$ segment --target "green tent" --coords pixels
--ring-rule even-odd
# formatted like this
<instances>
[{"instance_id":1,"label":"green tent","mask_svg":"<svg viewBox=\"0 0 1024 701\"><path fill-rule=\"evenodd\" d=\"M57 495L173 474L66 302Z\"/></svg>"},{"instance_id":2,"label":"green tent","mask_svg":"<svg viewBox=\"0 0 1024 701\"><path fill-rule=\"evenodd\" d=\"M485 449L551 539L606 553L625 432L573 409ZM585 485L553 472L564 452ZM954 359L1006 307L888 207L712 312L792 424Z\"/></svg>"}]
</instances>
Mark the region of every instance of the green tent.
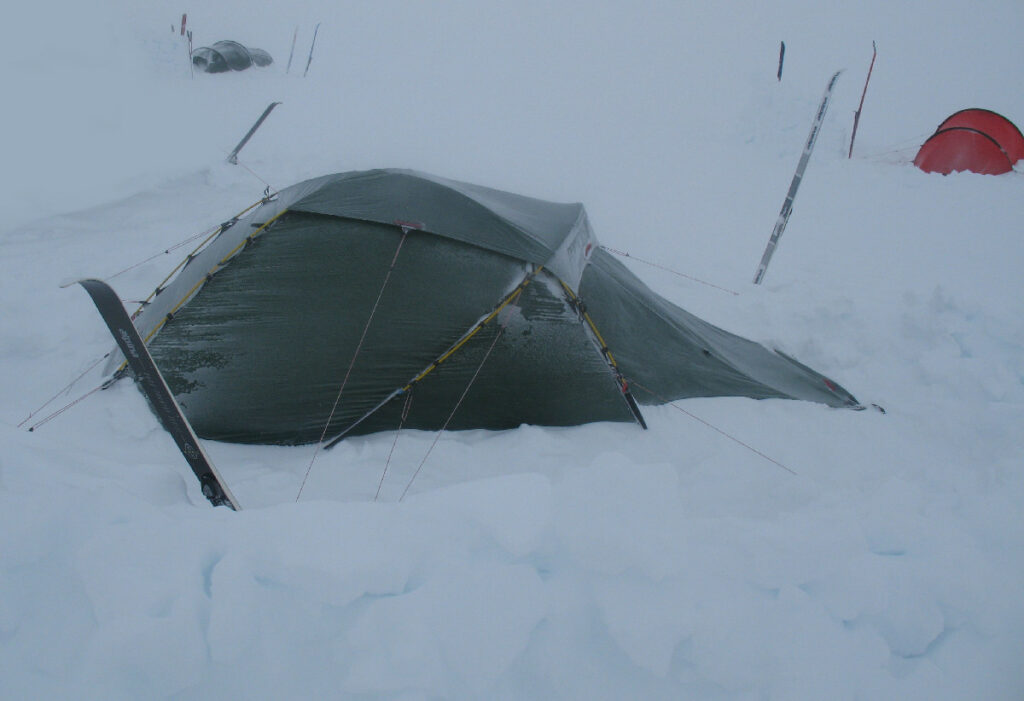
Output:
<instances>
[{"instance_id":1,"label":"green tent","mask_svg":"<svg viewBox=\"0 0 1024 701\"><path fill-rule=\"evenodd\" d=\"M345 432L349 435L404 427L424 429L511 428L524 424L575 425L592 421L643 421L632 400L644 405L703 395L804 399L839 407L859 407L842 387L785 355L712 326L657 295L597 244L582 205L547 202L406 170L375 170L323 176L287 188L246 215L228 222L139 310L135 322L198 435L223 441L292 444L313 442Z\"/></svg>"}]
</instances>

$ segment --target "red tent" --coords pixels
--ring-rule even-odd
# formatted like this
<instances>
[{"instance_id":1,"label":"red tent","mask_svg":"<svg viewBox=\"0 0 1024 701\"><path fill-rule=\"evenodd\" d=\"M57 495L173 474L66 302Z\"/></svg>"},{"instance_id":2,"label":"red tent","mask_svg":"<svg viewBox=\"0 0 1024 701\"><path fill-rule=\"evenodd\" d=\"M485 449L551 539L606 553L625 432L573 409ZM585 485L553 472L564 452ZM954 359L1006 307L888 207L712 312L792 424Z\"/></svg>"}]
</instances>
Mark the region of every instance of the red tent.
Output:
<instances>
[{"instance_id":1,"label":"red tent","mask_svg":"<svg viewBox=\"0 0 1024 701\"><path fill-rule=\"evenodd\" d=\"M980 131L992 137L1006 152L1012 164L1024 158L1024 136L1018 128L1011 121L999 114L989 110L977 108L970 108L954 113L938 126L937 131L953 127L965 127Z\"/></svg>"},{"instance_id":2,"label":"red tent","mask_svg":"<svg viewBox=\"0 0 1024 701\"><path fill-rule=\"evenodd\" d=\"M915 165L926 172L938 172L944 174L956 171L968 171L986 174L1000 174L1012 171L1014 163L1024 157L1024 137L1014 124L1003 116L989 110L973 108L957 112L947 118L921 147L914 161Z\"/></svg>"}]
</instances>

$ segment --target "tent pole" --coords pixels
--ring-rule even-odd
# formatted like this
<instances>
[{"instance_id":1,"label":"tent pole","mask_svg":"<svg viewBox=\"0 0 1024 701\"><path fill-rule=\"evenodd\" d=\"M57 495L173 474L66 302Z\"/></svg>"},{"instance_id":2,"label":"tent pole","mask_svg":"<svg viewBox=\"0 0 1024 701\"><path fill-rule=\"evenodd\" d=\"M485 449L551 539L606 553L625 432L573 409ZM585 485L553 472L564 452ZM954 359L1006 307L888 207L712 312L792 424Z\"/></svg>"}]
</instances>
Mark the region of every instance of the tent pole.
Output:
<instances>
[{"instance_id":1,"label":"tent pole","mask_svg":"<svg viewBox=\"0 0 1024 701\"><path fill-rule=\"evenodd\" d=\"M508 305L517 299L538 273L542 270L543 266L539 266L528 274L513 291L509 294L490 312L482 318L445 351L403 386L395 389L375 406L328 441L324 449L332 448L357 426L375 413L393 399L408 392L421 380L432 372L452 356L491 321Z\"/></svg>"},{"instance_id":2,"label":"tent pole","mask_svg":"<svg viewBox=\"0 0 1024 701\"><path fill-rule=\"evenodd\" d=\"M564 281L559 280L565 292L570 308L577 312L584 324L589 336L599 351L611 371L613 378L635 421L646 431L647 425L636 401L629 389L628 383L623 376L611 352L586 309L583 302Z\"/></svg>"}]
</instances>

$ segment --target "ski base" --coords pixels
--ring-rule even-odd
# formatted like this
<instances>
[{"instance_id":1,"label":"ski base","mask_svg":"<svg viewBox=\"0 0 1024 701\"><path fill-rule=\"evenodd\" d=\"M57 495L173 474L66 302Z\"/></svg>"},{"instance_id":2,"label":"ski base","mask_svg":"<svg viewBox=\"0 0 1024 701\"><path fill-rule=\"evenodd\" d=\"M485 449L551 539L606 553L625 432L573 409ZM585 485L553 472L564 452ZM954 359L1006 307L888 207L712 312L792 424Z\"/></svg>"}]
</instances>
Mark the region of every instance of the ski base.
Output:
<instances>
[{"instance_id":1,"label":"ski base","mask_svg":"<svg viewBox=\"0 0 1024 701\"><path fill-rule=\"evenodd\" d=\"M169 432L199 481L203 495L215 506L224 506L237 511L240 507L216 470L200 444L194 431L182 412L148 350L116 293L107 283L96 279L83 279L77 281L90 296L134 373L138 384L165 428Z\"/></svg>"}]
</instances>

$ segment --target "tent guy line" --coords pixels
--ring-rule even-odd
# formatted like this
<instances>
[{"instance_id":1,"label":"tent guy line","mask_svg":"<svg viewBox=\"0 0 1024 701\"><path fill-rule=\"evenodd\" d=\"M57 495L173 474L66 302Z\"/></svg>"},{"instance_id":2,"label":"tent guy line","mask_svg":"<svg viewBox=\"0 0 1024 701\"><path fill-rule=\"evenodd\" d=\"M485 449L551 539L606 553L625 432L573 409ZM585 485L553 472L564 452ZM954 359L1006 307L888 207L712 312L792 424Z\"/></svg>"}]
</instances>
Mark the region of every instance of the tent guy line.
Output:
<instances>
[{"instance_id":1,"label":"tent guy line","mask_svg":"<svg viewBox=\"0 0 1024 701\"><path fill-rule=\"evenodd\" d=\"M324 424L320 439L317 444L296 497L296 502L298 501L323 443L352 372L384 293L390 280L400 253L411 229L410 225L402 224L401 228L403 232L384 278L376 299L371 309L362 333L339 388L330 412Z\"/></svg>"},{"instance_id":2,"label":"tent guy line","mask_svg":"<svg viewBox=\"0 0 1024 701\"><path fill-rule=\"evenodd\" d=\"M631 259L693 281L728 293L738 297L740 293L732 290L706 281L701 279L672 269L666 266L634 256L628 252L602 245L602 249L618 256Z\"/></svg>"},{"instance_id":3,"label":"tent guy line","mask_svg":"<svg viewBox=\"0 0 1024 701\"><path fill-rule=\"evenodd\" d=\"M667 405L706 426L735 443L779 467L793 475L797 475L796 472L779 461L769 456L714 425L706 420L679 406L674 402L665 399L659 396L652 390L639 383L633 382L634 386L659 398Z\"/></svg>"},{"instance_id":4,"label":"tent guy line","mask_svg":"<svg viewBox=\"0 0 1024 701\"><path fill-rule=\"evenodd\" d=\"M498 329L490 345L452 410L448 415L443 425L438 431L419 464L410 478L398 500L399 502L403 501L409 490L453 418L479 375L483 367L508 325L499 322ZM518 290L512 301L521 294L523 290Z\"/></svg>"},{"instance_id":5,"label":"tent guy line","mask_svg":"<svg viewBox=\"0 0 1024 701\"><path fill-rule=\"evenodd\" d=\"M382 487L392 460L399 437L403 428L409 412L413 398L413 391L408 391L406 395L402 410L400 421L395 433L390 449L385 462L374 498L374 502L378 501Z\"/></svg>"},{"instance_id":6,"label":"tent guy line","mask_svg":"<svg viewBox=\"0 0 1024 701\"><path fill-rule=\"evenodd\" d=\"M108 352L88 366L84 371L77 376L42 404L28 414L16 427L21 428L37 414L58 398L60 396L69 392L71 388L109 357L110 353ZM56 415L61 413L79 400L75 400L58 411L28 429L32 431L48 421Z\"/></svg>"},{"instance_id":7,"label":"tent guy line","mask_svg":"<svg viewBox=\"0 0 1024 701\"><path fill-rule=\"evenodd\" d=\"M345 436L361 423L395 398L411 392L417 384L449 359L489 323L500 314L502 310L520 296L523 291L541 270L543 265L529 273L517 287L467 331L463 335L403 386L396 389L370 410L328 441L324 449L330 449L337 445ZM325 440L321 437L321 443Z\"/></svg>"}]
</instances>

